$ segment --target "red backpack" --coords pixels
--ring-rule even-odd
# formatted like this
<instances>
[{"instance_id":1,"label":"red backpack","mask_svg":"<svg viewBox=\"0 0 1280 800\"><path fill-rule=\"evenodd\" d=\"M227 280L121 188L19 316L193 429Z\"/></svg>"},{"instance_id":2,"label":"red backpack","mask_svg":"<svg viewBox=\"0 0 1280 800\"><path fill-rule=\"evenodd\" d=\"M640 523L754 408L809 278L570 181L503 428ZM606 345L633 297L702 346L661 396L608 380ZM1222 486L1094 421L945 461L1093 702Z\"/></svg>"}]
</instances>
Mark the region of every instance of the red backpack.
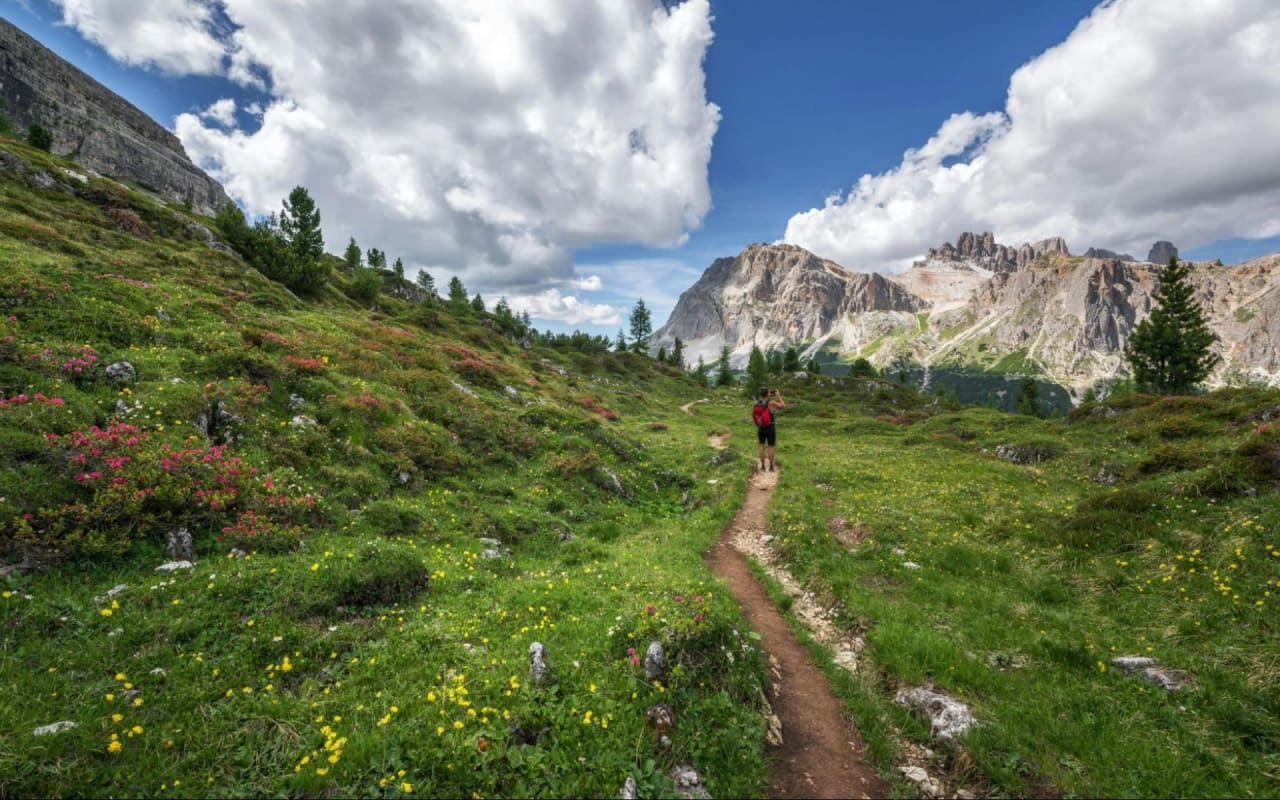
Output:
<instances>
[{"instance_id":1,"label":"red backpack","mask_svg":"<svg viewBox=\"0 0 1280 800\"><path fill-rule=\"evenodd\" d=\"M752 416L754 424L759 428L767 427L773 424L772 416L768 402L757 401L753 407Z\"/></svg>"}]
</instances>

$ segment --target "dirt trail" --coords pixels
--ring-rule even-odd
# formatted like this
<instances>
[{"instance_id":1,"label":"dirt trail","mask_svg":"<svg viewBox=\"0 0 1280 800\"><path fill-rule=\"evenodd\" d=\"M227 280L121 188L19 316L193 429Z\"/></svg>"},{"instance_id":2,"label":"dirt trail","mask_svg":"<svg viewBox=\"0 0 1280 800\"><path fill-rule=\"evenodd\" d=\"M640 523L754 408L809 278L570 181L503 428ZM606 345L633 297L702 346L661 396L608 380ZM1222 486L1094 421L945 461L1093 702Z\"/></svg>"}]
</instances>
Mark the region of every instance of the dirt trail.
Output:
<instances>
[{"instance_id":1,"label":"dirt trail","mask_svg":"<svg viewBox=\"0 0 1280 800\"><path fill-rule=\"evenodd\" d=\"M771 731L769 753L774 763L769 796L781 798L863 798L888 796L891 790L870 765L857 732L840 714L840 705L825 677L790 631L787 622L751 572L744 554L766 546L766 510L779 476L778 472L754 472L742 507L705 558L712 570L727 583L753 630L761 635L763 650L769 655L774 681L771 703L781 729ZM711 434L708 442L719 450L726 435Z\"/></svg>"}]
</instances>

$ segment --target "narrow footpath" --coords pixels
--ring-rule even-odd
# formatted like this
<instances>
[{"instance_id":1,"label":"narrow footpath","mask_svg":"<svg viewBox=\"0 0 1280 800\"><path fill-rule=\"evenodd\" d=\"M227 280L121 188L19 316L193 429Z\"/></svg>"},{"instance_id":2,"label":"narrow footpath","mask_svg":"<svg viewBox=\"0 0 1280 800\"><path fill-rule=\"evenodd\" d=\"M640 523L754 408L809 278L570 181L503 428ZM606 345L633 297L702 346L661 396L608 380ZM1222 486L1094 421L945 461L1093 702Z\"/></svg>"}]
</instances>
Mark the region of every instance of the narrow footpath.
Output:
<instances>
[{"instance_id":1,"label":"narrow footpath","mask_svg":"<svg viewBox=\"0 0 1280 800\"><path fill-rule=\"evenodd\" d=\"M840 713L840 705L823 673L811 661L808 653L794 637L786 621L749 568L740 543L757 541L766 534L767 509L780 473L755 471L749 482L745 502L715 545L704 555L708 566L729 586L752 629L762 636L761 646L770 659L774 684L770 702L781 728L771 724L769 755L773 764L769 796L780 798L861 798L889 796L890 788L871 766L858 733ZM709 445L720 450L729 434L713 434L708 437Z\"/></svg>"}]
</instances>

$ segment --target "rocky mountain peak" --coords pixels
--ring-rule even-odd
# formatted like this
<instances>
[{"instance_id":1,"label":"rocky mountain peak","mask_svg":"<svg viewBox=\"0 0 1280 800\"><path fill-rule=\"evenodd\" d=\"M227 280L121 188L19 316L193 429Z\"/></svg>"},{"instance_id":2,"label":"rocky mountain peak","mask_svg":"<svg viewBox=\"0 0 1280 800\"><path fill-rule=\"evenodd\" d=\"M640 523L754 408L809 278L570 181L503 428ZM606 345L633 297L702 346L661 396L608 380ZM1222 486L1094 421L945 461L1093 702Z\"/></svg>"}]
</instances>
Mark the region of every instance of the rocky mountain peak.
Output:
<instances>
[{"instance_id":1,"label":"rocky mountain peak","mask_svg":"<svg viewBox=\"0 0 1280 800\"><path fill-rule=\"evenodd\" d=\"M929 249L924 262L917 262L916 266L932 263L945 265L949 262L957 266L961 265L991 272L1006 272L1020 269L1041 256L1050 253L1070 254L1065 240L1061 237L1053 237L1031 243L1025 243L1016 248L996 242L992 232L962 232L954 245L948 242L938 247Z\"/></svg>"},{"instance_id":2,"label":"rocky mountain peak","mask_svg":"<svg viewBox=\"0 0 1280 800\"><path fill-rule=\"evenodd\" d=\"M1146 259L1147 262L1163 266L1168 264L1170 260L1178 257L1178 249L1169 241L1162 240L1154 243L1150 250Z\"/></svg>"}]
</instances>

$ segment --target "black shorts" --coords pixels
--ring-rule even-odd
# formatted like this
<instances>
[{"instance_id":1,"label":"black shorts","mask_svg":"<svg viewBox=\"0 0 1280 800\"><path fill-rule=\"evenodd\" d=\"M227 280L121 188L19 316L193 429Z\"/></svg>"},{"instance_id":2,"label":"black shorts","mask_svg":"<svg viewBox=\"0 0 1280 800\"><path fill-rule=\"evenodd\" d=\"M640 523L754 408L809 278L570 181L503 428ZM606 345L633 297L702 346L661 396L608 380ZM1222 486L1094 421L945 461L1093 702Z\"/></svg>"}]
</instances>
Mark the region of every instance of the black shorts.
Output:
<instances>
[{"instance_id":1,"label":"black shorts","mask_svg":"<svg viewBox=\"0 0 1280 800\"><path fill-rule=\"evenodd\" d=\"M776 426L771 424L770 426L758 427L758 444L767 444L770 446L776 446Z\"/></svg>"}]
</instances>

